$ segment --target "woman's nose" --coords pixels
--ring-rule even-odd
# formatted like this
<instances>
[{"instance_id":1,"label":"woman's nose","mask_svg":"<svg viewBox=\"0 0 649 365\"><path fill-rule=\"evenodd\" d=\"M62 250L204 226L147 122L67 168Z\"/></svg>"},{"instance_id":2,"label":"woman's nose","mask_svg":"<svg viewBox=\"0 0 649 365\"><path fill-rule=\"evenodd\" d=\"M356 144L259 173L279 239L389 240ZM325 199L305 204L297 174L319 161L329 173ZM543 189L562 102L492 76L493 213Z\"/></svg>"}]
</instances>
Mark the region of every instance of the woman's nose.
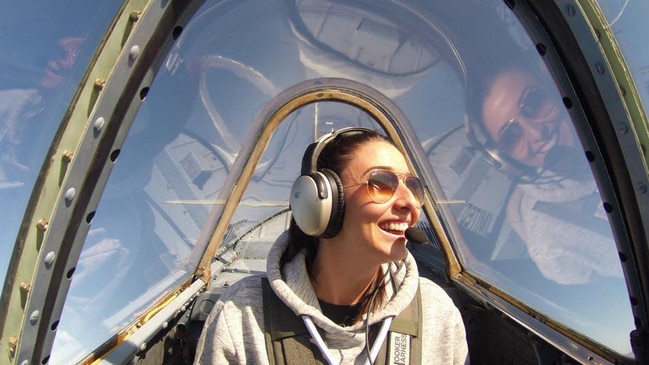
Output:
<instances>
[{"instance_id":1,"label":"woman's nose","mask_svg":"<svg viewBox=\"0 0 649 365\"><path fill-rule=\"evenodd\" d=\"M415 210L421 207L420 203L413 192L408 188L404 182L400 180L395 194L397 198L395 202L404 208L408 208L410 210Z\"/></svg>"},{"instance_id":2,"label":"woman's nose","mask_svg":"<svg viewBox=\"0 0 649 365\"><path fill-rule=\"evenodd\" d=\"M523 130L523 135L525 139L529 144L533 144L547 141L551 136L550 129L547 123L526 120L522 121L518 121Z\"/></svg>"}]
</instances>

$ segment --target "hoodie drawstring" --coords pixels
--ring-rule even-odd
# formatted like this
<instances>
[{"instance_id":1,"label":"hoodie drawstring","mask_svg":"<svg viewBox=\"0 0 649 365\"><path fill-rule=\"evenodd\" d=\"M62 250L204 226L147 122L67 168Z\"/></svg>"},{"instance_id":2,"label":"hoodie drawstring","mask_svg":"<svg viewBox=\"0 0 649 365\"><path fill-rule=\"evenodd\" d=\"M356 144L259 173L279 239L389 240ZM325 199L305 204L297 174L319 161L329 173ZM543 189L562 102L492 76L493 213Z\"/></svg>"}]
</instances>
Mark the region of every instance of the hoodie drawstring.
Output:
<instances>
[{"instance_id":1,"label":"hoodie drawstring","mask_svg":"<svg viewBox=\"0 0 649 365\"><path fill-rule=\"evenodd\" d=\"M328 348L314 324L312 320L309 316L302 316L302 319L307 329L329 365L334 365L336 364ZM377 337L372 346L369 357L366 361L366 364L374 363L383 343L385 340L393 318L388 316L383 322Z\"/></svg>"}]
</instances>

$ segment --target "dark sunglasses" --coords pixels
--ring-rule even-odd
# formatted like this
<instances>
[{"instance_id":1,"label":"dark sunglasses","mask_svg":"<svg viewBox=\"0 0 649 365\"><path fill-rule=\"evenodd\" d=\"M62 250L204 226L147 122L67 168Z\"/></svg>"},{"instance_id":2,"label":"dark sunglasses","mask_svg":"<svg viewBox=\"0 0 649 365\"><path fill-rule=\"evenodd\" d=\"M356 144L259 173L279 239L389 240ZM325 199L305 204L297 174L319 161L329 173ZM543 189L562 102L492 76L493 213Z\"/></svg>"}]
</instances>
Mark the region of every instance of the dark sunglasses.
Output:
<instances>
[{"instance_id":1,"label":"dark sunglasses","mask_svg":"<svg viewBox=\"0 0 649 365\"><path fill-rule=\"evenodd\" d=\"M348 186L349 187L365 184L367 187L367 194L374 203L381 204L390 200L394 195L399 185L399 180L403 181L406 186L417 200L420 207L423 205L424 197L424 187L422 181L417 177L411 175L399 174L390 170L382 169L374 169L369 172L367 180L361 183Z\"/></svg>"},{"instance_id":2,"label":"dark sunglasses","mask_svg":"<svg viewBox=\"0 0 649 365\"><path fill-rule=\"evenodd\" d=\"M529 86L524 90L519 99L518 110L515 116L506 123L499 133L499 140L497 143L499 149L506 152L511 152L520 141L523 136L524 131L518 119L522 117L532 121L538 120L544 118L552 112L554 105L553 101L549 94L542 88L535 86Z\"/></svg>"}]
</instances>

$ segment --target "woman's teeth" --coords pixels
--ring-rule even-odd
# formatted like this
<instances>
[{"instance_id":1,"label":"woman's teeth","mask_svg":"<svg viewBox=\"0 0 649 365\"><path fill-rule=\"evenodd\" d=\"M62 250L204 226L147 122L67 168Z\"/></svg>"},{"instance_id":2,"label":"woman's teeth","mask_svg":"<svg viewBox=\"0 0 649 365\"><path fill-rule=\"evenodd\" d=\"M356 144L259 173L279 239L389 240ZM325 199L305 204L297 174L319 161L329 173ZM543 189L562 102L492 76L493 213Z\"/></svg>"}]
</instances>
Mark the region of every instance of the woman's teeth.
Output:
<instances>
[{"instance_id":1,"label":"woman's teeth","mask_svg":"<svg viewBox=\"0 0 649 365\"><path fill-rule=\"evenodd\" d=\"M379 226L382 230L396 232L403 232L409 227L407 223L389 223L385 224L382 224Z\"/></svg>"},{"instance_id":2,"label":"woman's teeth","mask_svg":"<svg viewBox=\"0 0 649 365\"><path fill-rule=\"evenodd\" d=\"M554 133L551 139L541 146L542 147L538 149L536 153L546 153L555 145L558 140L558 133Z\"/></svg>"}]
</instances>

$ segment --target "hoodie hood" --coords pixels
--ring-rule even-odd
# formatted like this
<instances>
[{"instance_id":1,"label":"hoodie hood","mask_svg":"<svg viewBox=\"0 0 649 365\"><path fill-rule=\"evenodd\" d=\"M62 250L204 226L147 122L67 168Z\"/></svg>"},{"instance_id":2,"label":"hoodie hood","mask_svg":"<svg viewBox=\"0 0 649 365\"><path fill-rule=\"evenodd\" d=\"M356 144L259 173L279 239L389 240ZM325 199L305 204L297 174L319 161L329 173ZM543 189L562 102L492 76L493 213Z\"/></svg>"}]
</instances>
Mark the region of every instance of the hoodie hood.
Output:
<instances>
[{"instance_id":1,"label":"hoodie hood","mask_svg":"<svg viewBox=\"0 0 649 365\"><path fill-rule=\"evenodd\" d=\"M280 299L299 316L309 316L316 325L330 334L337 334L344 337L353 336L359 331L364 331L365 325L363 320L348 327L341 327L322 314L316 295L307 273L305 261L305 251L303 250L281 270L279 266L280 259L288 244L289 233L285 231L276 241L270 250L267 259L267 274L272 288ZM418 272L414 258L409 252L406 258L400 262L383 265L384 272L389 271L385 282L393 281L394 285L386 285L387 295L379 310L369 315L369 325L380 322L387 317L396 316L409 305L416 293L418 286Z\"/></svg>"},{"instance_id":2,"label":"hoodie hood","mask_svg":"<svg viewBox=\"0 0 649 365\"><path fill-rule=\"evenodd\" d=\"M535 182L531 183L519 184L518 188L538 200L546 202L562 202L578 200L597 192L597 187L595 182L592 178L589 180L579 180L557 175L553 172L545 170Z\"/></svg>"}]
</instances>

